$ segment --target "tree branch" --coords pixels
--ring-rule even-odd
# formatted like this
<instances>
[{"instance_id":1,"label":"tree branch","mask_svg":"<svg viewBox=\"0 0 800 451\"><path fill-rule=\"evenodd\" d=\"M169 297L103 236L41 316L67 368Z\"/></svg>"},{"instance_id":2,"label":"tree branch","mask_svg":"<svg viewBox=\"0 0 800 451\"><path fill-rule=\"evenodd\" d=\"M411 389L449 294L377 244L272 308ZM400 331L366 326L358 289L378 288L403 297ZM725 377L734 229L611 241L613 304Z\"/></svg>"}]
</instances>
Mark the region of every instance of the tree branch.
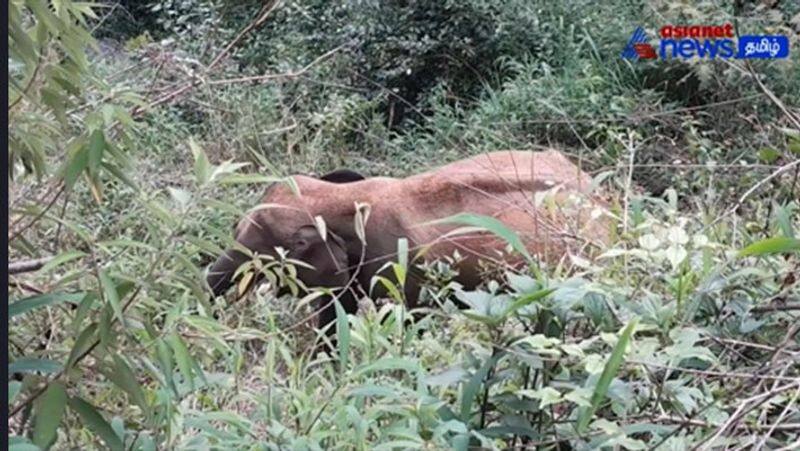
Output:
<instances>
[{"instance_id":1,"label":"tree branch","mask_svg":"<svg viewBox=\"0 0 800 451\"><path fill-rule=\"evenodd\" d=\"M55 257L49 256L35 259L8 262L8 274L12 275L17 274L35 271L42 268Z\"/></svg>"}]
</instances>

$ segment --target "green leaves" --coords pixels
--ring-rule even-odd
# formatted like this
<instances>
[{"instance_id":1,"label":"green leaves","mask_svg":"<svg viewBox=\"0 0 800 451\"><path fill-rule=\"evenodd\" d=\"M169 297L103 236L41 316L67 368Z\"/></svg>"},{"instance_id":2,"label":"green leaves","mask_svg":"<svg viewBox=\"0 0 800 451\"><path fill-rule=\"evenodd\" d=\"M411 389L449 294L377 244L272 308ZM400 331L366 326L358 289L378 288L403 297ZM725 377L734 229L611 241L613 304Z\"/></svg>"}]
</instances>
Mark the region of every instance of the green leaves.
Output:
<instances>
[{"instance_id":1,"label":"green leaves","mask_svg":"<svg viewBox=\"0 0 800 451\"><path fill-rule=\"evenodd\" d=\"M61 383L57 382L51 382L44 394L36 403L33 436L33 443L44 449L48 448L56 438L56 432L66 407L67 395L65 389Z\"/></svg>"},{"instance_id":2,"label":"green leaves","mask_svg":"<svg viewBox=\"0 0 800 451\"><path fill-rule=\"evenodd\" d=\"M11 380L8 384L8 401L9 405L11 404L19 393L22 386L21 382L15 380Z\"/></svg>"},{"instance_id":3,"label":"green leaves","mask_svg":"<svg viewBox=\"0 0 800 451\"><path fill-rule=\"evenodd\" d=\"M510 306L503 312L503 316L508 316L529 305L546 297L556 291L554 287L549 289L544 289L531 293L524 294L512 302Z\"/></svg>"},{"instance_id":4,"label":"green leaves","mask_svg":"<svg viewBox=\"0 0 800 451\"><path fill-rule=\"evenodd\" d=\"M494 218L487 216L469 213L461 213L452 216L427 223L432 225L446 223L460 224L488 231L501 238L515 250L521 254L529 260L533 259L517 234L500 221ZM463 233L472 233L473 229L464 229L451 232L447 235L455 235Z\"/></svg>"},{"instance_id":5,"label":"green leaves","mask_svg":"<svg viewBox=\"0 0 800 451\"><path fill-rule=\"evenodd\" d=\"M800 239L785 237L773 237L753 243L742 249L738 253L738 257L755 256L760 256L776 254L787 254L800 252Z\"/></svg>"},{"instance_id":6,"label":"green leaves","mask_svg":"<svg viewBox=\"0 0 800 451\"><path fill-rule=\"evenodd\" d=\"M79 303L84 299L87 293L49 293L38 295L13 302L9 305L8 310L9 319L17 316L42 307L49 306L64 302Z\"/></svg>"},{"instance_id":7,"label":"green leaves","mask_svg":"<svg viewBox=\"0 0 800 451\"><path fill-rule=\"evenodd\" d=\"M336 315L336 321L337 343L339 350L340 369L343 371L347 367L350 347L350 329L347 314L338 299L334 300Z\"/></svg>"},{"instance_id":8,"label":"green leaves","mask_svg":"<svg viewBox=\"0 0 800 451\"><path fill-rule=\"evenodd\" d=\"M122 451L124 448L123 442L110 425L93 406L81 398L77 397L71 397L68 402L69 408L79 415L84 425L101 438L108 448L114 451Z\"/></svg>"},{"instance_id":9,"label":"green leaves","mask_svg":"<svg viewBox=\"0 0 800 451\"><path fill-rule=\"evenodd\" d=\"M383 358L372 363L360 367L354 372L354 376L363 376L372 374L376 372L398 370L402 370L411 373L418 373L421 369L419 363L413 360L404 358Z\"/></svg>"},{"instance_id":10,"label":"green leaves","mask_svg":"<svg viewBox=\"0 0 800 451\"><path fill-rule=\"evenodd\" d=\"M779 158L781 154L776 149L770 148L765 147L760 149L757 154L760 160L766 163L771 164Z\"/></svg>"},{"instance_id":11,"label":"green leaves","mask_svg":"<svg viewBox=\"0 0 800 451\"><path fill-rule=\"evenodd\" d=\"M174 375L172 354L170 349L164 340L160 339L156 339L156 355L167 387L171 389L176 396L180 395L174 381Z\"/></svg>"},{"instance_id":12,"label":"green leaves","mask_svg":"<svg viewBox=\"0 0 800 451\"><path fill-rule=\"evenodd\" d=\"M46 374L61 372L62 365L54 360L29 357L24 357L17 359L8 365L8 373L33 373L38 372Z\"/></svg>"},{"instance_id":13,"label":"green leaves","mask_svg":"<svg viewBox=\"0 0 800 451\"><path fill-rule=\"evenodd\" d=\"M143 390L135 375L123 356L115 355L112 358L112 365L104 371L104 375L129 396L131 401L142 409L146 415L149 411L149 407Z\"/></svg>"},{"instance_id":14,"label":"green leaves","mask_svg":"<svg viewBox=\"0 0 800 451\"><path fill-rule=\"evenodd\" d=\"M486 359L479 369L475 372L463 386L461 391L460 406L460 417L462 421L469 424L470 422L474 403L481 389L486 381L487 375L496 364L502 355L502 352L496 352Z\"/></svg>"},{"instance_id":15,"label":"green leaves","mask_svg":"<svg viewBox=\"0 0 800 451\"><path fill-rule=\"evenodd\" d=\"M235 163L231 161L226 161L217 166L211 164L205 152L199 144L191 137L188 144L194 159L194 170L196 183L200 186L204 186L211 182L219 180L224 182L227 178L227 183L257 183L266 181L263 177L257 175L253 176L240 174L234 174L240 169L248 165L248 163ZM266 180L271 181L275 179L267 176Z\"/></svg>"},{"instance_id":16,"label":"green leaves","mask_svg":"<svg viewBox=\"0 0 800 451\"><path fill-rule=\"evenodd\" d=\"M74 365L79 357L89 350L89 349L93 344L96 337L97 327L97 323L92 323L83 330L82 330L75 341L67 361L66 368L68 369L73 365Z\"/></svg>"},{"instance_id":17,"label":"green leaves","mask_svg":"<svg viewBox=\"0 0 800 451\"><path fill-rule=\"evenodd\" d=\"M460 311L463 315L492 327L496 327L503 323L521 309L546 297L556 291L553 287L528 293L512 295L504 293L495 294L483 291L467 291L459 290L455 293L457 298L467 305L470 309Z\"/></svg>"},{"instance_id":18,"label":"green leaves","mask_svg":"<svg viewBox=\"0 0 800 451\"><path fill-rule=\"evenodd\" d=\"M94 178L103 158L103 154L107 146L105 136L102 130L96 129L90 134L87 153L87 168L90 175Z\"/></svg>"},{"instance_id":19,"label":"green leaves","mask_svg":"<svg viewBox=\"0 0 800 451\"><path fill-rule=\"evenodd\" d=\"M166 340L170 347L175 358L179 370L185 381L190 387L192 390L195 388L193 362L188 350L182 339L176 334L172 334L168 336Z\"/></svg>"},{"instance_id":20,"label":"green leaves","mask_svg":"<svg viewBox=\"0 0 800 451\"><path fill-rule=\"evenodd\" d=\"M87 173L93 195L98 203L101 201L101 192L102 188L100 180L99 171L102 163L104 154L109 145L106 141L104 133L101 128L96 128L90 131L88 137L84 136L79 137L69 145L70 150L68 160L61 170L61 176L65 185L68 189L73 187L78 178L84 171Z\"/></svg>"},{"instance_id":21,"label":"green leaves","mask_svg":"<svg viewBox=\"0 0 800 451\"><path fill-rule=\"evenodd\" d=\"M210 180L212 171L212 166L207 156L204 151L196 142L193 137L189 141L189 146L195 161L194 168L196 182L200 185L204 185Z\"/></svg>"},{"instance_id":22,"label":"green leaves","mask_svg":"<svg viewBox=\"0 0 800 451\"><path fill-rule=\"evenodd\" d=\"M117 288L114 282L105 270L101 270L99 274L100 285L104 295L105 300L111 307L120 324L125 325L122 306Z\"/></svg>"},{"instance_id":23,"label":"green leaves","mask_svg":"<svg viewBox=\"0 0 800 451\"><path fill-rule=\"evenodd\" d=\"M591 419L605 398L612 381L618 372L624 360L625 351L632 336L638 320L636 319L630 321L621 334L618 341L605 365L602 373L596 385L590 401L591 406L582 408L578 417L576 428L579 434L583 434L588 426Z\"/></svg>"},{"instance_id":24,"label":"green leaves","mask_svg":"<svg viewBox=\"0 0 800 451\"><path fill-rule=\"evenodd\" d=\"M72 150L68 153L68 159L61 171L61 176L65 185L69 189L74 185L80 175L88 166L89 155L88 148L82 145L82 141L76 141L71 146Z\"/></svg>"},{"instance_id":25,"label":"green leaves","mask_svg":"<svg viewBox=\"0 0 800 451\"><path fill-rule=\"evenodd\" d=\"M86 253L78 251L67 251L57 256L45 264L39 271L40 275L48 272L65 263L84 257Z\"/></svg>"}]
</instances>

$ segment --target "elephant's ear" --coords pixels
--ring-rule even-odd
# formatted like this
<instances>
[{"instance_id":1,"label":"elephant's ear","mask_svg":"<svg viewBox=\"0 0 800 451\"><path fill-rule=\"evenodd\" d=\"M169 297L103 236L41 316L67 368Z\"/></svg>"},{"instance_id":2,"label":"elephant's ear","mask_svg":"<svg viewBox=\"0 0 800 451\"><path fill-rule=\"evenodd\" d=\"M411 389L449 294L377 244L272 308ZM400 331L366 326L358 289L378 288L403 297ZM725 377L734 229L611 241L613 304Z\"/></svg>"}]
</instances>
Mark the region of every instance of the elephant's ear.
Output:
<instances>
[{"instance_id":1,"label":"elephant's ear","mask_svg":"<svg viewBox=\"0 0 800 451\"><path fill-rule=\"evenodd\" d=\"M358 173L354 171L347 169L339 169L324 175L319 178L320 180L327 181L333 183L341 184L355 182L365 180L365 177Z\"/></svg>"}]
</instances>

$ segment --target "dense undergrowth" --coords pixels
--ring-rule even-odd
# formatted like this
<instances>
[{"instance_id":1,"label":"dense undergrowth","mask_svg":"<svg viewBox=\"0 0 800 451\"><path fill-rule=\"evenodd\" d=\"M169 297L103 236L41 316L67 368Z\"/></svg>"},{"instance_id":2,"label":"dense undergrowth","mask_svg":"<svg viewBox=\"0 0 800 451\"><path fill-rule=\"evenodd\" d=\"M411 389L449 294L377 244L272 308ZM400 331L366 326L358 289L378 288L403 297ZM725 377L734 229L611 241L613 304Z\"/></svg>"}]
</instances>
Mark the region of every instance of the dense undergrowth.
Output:
<instances>
[{"instance_id":1,"label":"dense undergrowth","mask_svg":"<svg viewBox=\"0 0 800 451\"><path fill-rule=\"evenodd\" d=\"M108 4L93 17L78 6L49 16L27 1L16 1L20 31L30 27L33 45L11 30L9 134L9 261L43 259L36 269L9 276L9 424L12 449L109 447L113 449L534 449L688 449L787 448L800 441L798 281L800 67L797 52L800 6L742 2L736 11L720 2L535 1L399 2L287 2L269 3L194 1ZM259 288L240 300L209 297L202 270L230 240L231 226L274 177L348 167L370 175L406 175L487 150L559 148L579 162L608 193L616 219L614 244L589 256L566 256L558 266L542 266L532 260L528 272L497 271L478 291L461 291L446 261L426 266L425 315L412 316L399 298L361 300L359 315L336 319L337 347L331 356L313 354L319 335L307 320L312 294L277 299ZM744 32L792 35L792 56L785 61L628 62L618 56L636 25L653 32L664 23L735 22ZM89 36L74 30L81 14L100 43L83 54ZM239 31L263 16L257 28L236 41Z\"/></svg>"}]
</instances>

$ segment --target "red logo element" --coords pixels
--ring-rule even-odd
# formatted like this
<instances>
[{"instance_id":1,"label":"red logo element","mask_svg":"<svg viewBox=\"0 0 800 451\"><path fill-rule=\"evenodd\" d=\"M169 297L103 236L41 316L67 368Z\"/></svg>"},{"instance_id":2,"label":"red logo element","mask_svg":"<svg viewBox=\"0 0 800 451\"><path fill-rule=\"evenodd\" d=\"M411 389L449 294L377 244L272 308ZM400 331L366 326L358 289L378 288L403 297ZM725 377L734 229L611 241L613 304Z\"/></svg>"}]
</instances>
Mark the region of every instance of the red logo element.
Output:
<instances>
[{"instance_id":1,"label":"red logo element","mask_svg":"<svg viewBox=\"0 0 800 451\"><path fill-rule=\"evenodd\" d=\"M708 38L712 39L719 38L735 38L732 23L725 23L727 24L714 26L704 25L666 25L660 29L660 36L665 39L672 38L676 39L685 38Z\"/></svg>"},{"instance_id":2,"label":"red logo element","mask_svg":"<svg viewBox=\"0 0 800 451\"><path fill-rule=\"evenodd\" d=\"M645 43L641 43L635 44L633 46L639 58L644 59L656 59L657 55L655 50L652 45Z\"/></svg>"}]
</instances>

